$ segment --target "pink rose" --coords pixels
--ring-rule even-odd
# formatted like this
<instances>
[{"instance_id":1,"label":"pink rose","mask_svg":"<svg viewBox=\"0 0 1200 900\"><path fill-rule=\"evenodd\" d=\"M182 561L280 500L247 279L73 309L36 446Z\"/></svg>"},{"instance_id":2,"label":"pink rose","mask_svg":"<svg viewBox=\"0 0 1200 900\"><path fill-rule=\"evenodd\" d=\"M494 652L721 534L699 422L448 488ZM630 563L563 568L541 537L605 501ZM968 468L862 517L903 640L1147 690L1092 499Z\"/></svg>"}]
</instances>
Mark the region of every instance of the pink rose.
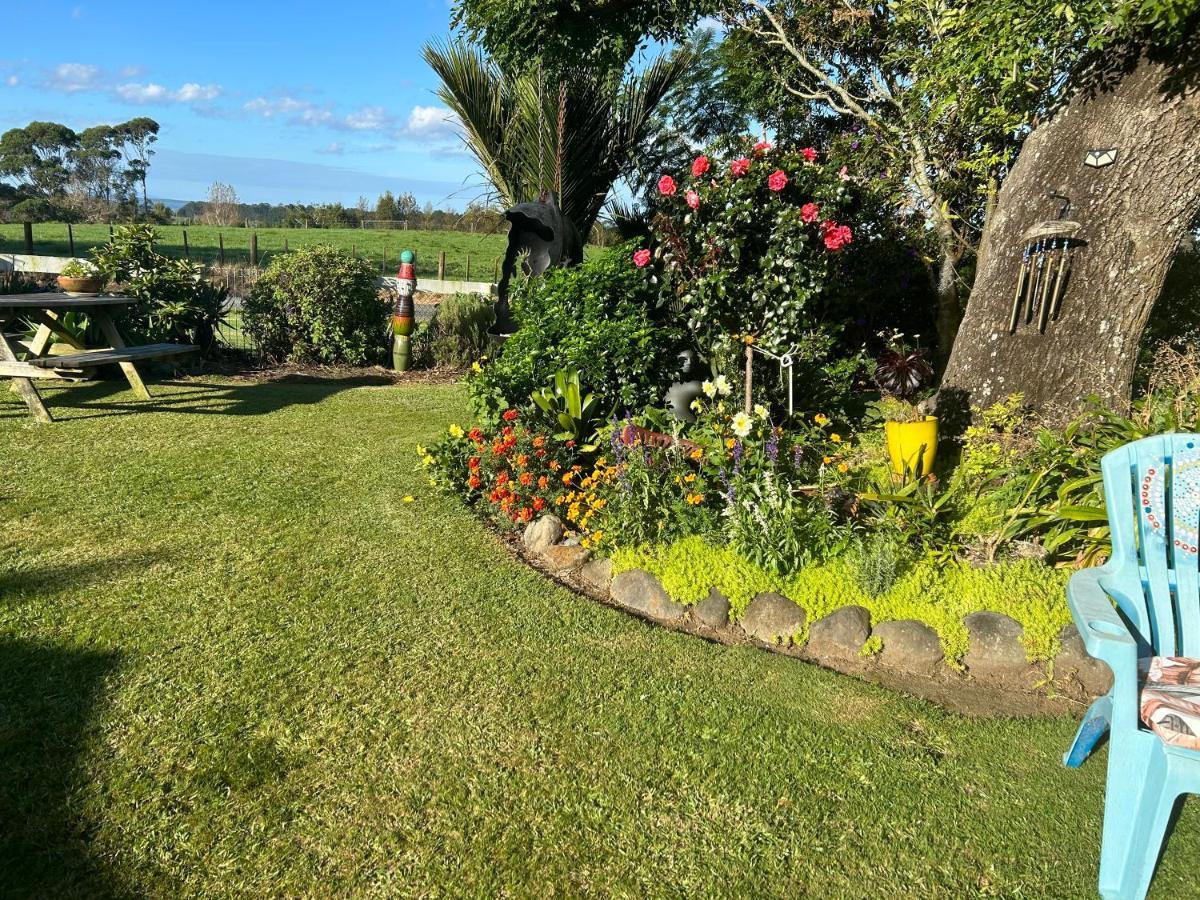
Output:
<instances>
[{"instance_id":1,"label":"pink rose","mask_svg":"<svg viewBox=\"0 0 1200 900\"><path fill-rule=\"evenodd\" d=\"M801 218L804 223L810 224L816 221L819 217L820 211L818 205L812 202L804 204L801 208Z\"/></svg>"},{"instance_id":2,"label":"pink rose","mask_svg":"<svg viewBox=\"0 0 1200 900\"><path fill-rule=\"evenodd\" d=\"M750 168L750 160L745 157L740 157L732 162L730 166L731 174L735 177L740 177L746 175Z\"/></svg>"},{"instance_id":3,"label":"pink rose","mask_svg":"<svg viewBox=\"0 0 1200 900\"><path fill-rule=\"evenodd\" d=\"M828 220L821 223L820 229L824 245L830 252L836 252L852 242L852 232L848 226L840 225L833 221Z\"/></svg>"},{"instance_id":4,"label":"pink rose","mask_svg":"<svg viewBox=\"0 0 1200 900\"><path fill-rule=\"evenodd\" d=\"M660 193L665 196L673 196L676 192L677 188L676 183L672 177L668 175L663 175L658 182L658 189Z\"/></svg>"},{"instance_id":5,"label":"pink rose","mask_svg":"<svg viewBox=\"0 0 1200 900\"><path fill-rule=\"evenodd\" d=\"M633 257L634 264L639 268L643 268L649 264L652 255L650 250L642 248L634 252Z\"/></svg>"},{"instance_id":6,"label":"pink rose","mask_svg":"<svg viewBox=\"0 0 1200 900\"><path fill-rule=\"evenodd\" d=\"M694 190L688 190L685 195L686 202L689 207L694 210L699 208L700 204L700 195Z\"/></svg>"},{"instance_id":7,"label":"pink rose","mask_svg":"<svg viewBox=\"0 0 1200 900\"><path fill-rule=\"evenodd\" d=\"M768 177L768 185L769 189L775 192L782 191L788 183L788 178L786 174L783 170L777 170Z\"/></svg>"},{"instance_id":8,"label":"pink rose","mask_svg":"<svg viewBox=\"0 0 1200 900\"><path fill-rule=\"evenodd\" d=\"M838 174L839 180L843 181L849 181L850 177L848 173L848 167L844 165L839 170Z\"/></svg>"},{"instance_id":9,"label":"pink rose","mask_svg":"<svg viewBox=\"0 0 1200 900\"><path fill-rule=\"evenodd\" d=\"M818 153L813 147L803 148L801 152L807 163L812 163L816 161Z\"/></svg>"},{"instance_id":10,"label":"pink rose","mask_svg":"<svg viewBox=\"0 0 1200 900\"><path fill-rule=\"evenodd\" d=\"M693 177L699 178L709 171L710 163L707 156L701 155L695 159L692 165L691 170Z\"/></svg>"},{"instance_id":11,"label":"pink rose","mask_svg":"<svg viewBox=\"0 0 1200 900\"><path fill-rule=\"evenodd\" d=\"M772 145L766 141L759 141L754 146L753 151L756 156L761 156L766 152L772 149Z\"/></svg>"}]
</instances>

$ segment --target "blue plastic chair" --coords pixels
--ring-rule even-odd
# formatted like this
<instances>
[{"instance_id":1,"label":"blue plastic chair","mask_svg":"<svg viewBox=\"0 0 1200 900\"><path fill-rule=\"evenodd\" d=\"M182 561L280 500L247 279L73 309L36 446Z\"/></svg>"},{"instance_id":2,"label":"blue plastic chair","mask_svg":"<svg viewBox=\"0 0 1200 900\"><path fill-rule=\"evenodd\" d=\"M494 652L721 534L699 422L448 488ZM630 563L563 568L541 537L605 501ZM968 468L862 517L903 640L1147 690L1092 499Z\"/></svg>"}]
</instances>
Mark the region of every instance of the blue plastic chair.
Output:
<instances>
[{"instance_id":1,"label":"blue plastic chair","mask_svg":"<svg viewBox=\"0 0 1200 900\"><path fill-rule=\"evenodd\" d=\"M1099 881L1101 897L1139 900L1146 895L1175 806L1182 794L1200 792L1200 753L1166 743L1139 722L1139 659L1155 656L1200 657L1200 581L1197 551L1200 535L1200 434L1171 434L1142 439L1107 454L1102 462L1105 497L1114 550L1106 565L1075 573L1066 590L1072 615L1089 654L1105 662L1113 672L1113 689L1090 707L1063 762L1070 767L1080 766L1106 731L1110 734L1108 770Z\"/></svg>"}]
</instances>

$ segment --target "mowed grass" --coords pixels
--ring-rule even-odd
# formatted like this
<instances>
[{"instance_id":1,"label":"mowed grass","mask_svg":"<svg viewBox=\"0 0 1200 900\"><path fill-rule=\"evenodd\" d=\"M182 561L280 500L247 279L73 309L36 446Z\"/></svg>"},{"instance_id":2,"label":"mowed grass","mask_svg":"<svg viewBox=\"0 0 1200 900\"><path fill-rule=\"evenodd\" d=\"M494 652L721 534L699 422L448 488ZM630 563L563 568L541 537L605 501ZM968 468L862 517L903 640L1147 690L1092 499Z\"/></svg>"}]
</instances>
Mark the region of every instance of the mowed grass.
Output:
<instances>
[{"instance_id":1,"label":"mowed grass","mask_svg":"<svg viewBox=\"0 0 1200 900\"><path fill-rule=\"evenodd\" d=\"M446 252L446 279L466 279L469 255L470 280L492 281L498 261L503 258L508 233L473 234L468 232L411 230L267 228L256 229L201 226L157 226L159 251L170 256L184 257L183 232L187 232L190 258L199 262L216 263L221 258L220 239L224 240L224 256L226 264L249 264L251 234L257 234L260 264L266 264L274 254L307 245L328 243L371 260L388 274L395 274L402 249L411 249L415 252L418 277L434 278L438 272L438 252ZM67 225L59 223L38 223L33 226L34 254L66 257L70 253ZM108 225L73 225L76 256L84 256L89 248L108 242ZM0 253L24 253L23 228L21 224L0 224Z\"/></svg>"},{"instance_id":2,"label":"mowed grass","mask_svg":"<svg viewBox=\"0 0 1200 900\"><path fill-rule=\"evenodd\" d=\"M35 427L7 391L0 397L0 893L21 896L226 896L230 895L533 896L1094 897L1107 752L1075 772L1060 766L1073 721L967 720L921 701L751 648L727 648L655 627L570 593L518 563L467 511L429 491L414 464L413 445L431 441L466 410L459 386L391 385L363 377L258 383L207 378L151 385L158 399L141 405L116 381L45 392L61 422ZM1189 804L1178 823L1154 887L1157 897L1196 896L1200 822Z\"/></svg>"}]
</instances>

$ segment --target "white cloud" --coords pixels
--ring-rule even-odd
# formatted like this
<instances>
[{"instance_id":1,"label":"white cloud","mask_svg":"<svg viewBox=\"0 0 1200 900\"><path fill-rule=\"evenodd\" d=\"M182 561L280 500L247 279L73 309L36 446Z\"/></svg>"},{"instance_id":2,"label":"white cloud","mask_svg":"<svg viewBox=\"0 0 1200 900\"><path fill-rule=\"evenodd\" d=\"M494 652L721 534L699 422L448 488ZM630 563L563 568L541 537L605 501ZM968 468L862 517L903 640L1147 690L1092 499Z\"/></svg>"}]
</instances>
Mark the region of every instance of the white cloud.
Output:
<instances>
[{"instance_id":1,"label":"white cloud","mask_svg":"<svg viewBox=\"0 0 1200 900\"><path fill-rule=\"evenodd\" d=\"M340 142L332 142L325 147L319 148L314 152L324 155L340 155L344 154L346 149L344 144Z\"/></svg>"},{"instance_id":2,"label":"white cloud","mask_svg":"<svg viewBox=\"0 0 1200 900\"><path fill-rule=\"evenodd\" d=\"M20 77L16 74L12 74L7 76L5 80L5 84L10 87L16 87L20 82Z\"/></svg>"},{"instance_id":3,"label":"white cloud","mask_svg":"<svg viewBox=\"0 0 1200 900\"><path fill-rule=\"evenodd\" d=\"M458 122L452 111L445 107L417 105L413 107L409 114L405 128L406 133L412 136L436 139L452 137L457 134Z\"/></svg>"},{"instance_id":4,"label":"white cloud","mask_svg":"<svg viewBox=\"0 0 1200 900\"><path fill-rule=\"evenodd\" d=\"M348 114L341 121L344 126L350 130L367 131L384 131L392 129L395 123L392 115L385 108L377 106L363 108Z\"/></svg>"},{"instance_id":5,"label":"white cloud","mask_svg":"<svg viewBox=\"0 0 1200 900\"><path fill-rule=\"evenodd\" d=\"M176 90L172 90L162 85L154 83L126 83L115 86L114 91L117 96L128 102L138 104L153 104L175 102L191 103L211 100L222 94L222 88L218 85L202 85L194 83L186 83Z\"/></svg>"},{"instance_id":6,"label":"white cloud","mask_svg":"<svg viewBox=\"0 0 1200 900\"><path fill-rule=\"evenodd\" d=\"M81 5L77 5L72 8L70 15L72 20L78 20L82 19L85 13L85 8Z\"/></svg>"},{"instance_id":7,"label":"white cloud","mask_svg":"<svg viewBox=\"0 0 1200 900\"><path fill-rule=\"evenodd\" d=\"M63 63L56 66L48 73L44 83L47 88L70 93L80 91L97 90L101 85L101 72L98 66L88 64L76 63Z\"/></svg>"}]
</instances>

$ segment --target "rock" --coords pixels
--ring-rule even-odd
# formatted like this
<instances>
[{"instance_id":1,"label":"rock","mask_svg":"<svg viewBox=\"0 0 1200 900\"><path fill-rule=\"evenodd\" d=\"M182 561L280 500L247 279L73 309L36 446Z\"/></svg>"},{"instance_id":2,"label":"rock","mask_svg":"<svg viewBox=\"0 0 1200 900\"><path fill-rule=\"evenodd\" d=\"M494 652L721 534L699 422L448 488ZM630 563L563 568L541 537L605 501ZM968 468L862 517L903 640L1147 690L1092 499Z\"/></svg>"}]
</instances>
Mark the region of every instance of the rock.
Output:
<instances>
[{"instance_id":1,"label":"rock","mask_svg":"<svg viewBox=\"0 0 1200 900\"><path fill-rule=\"evenodd\" d=\"M816 657L857 657L871 634L869 611L860 606L852 605L844 607L821 619L814 622L810 627L807 648Z\"/></svg>"},{"instance_id":2,"label":"rock","mask_svg":"<svg viewBox=\"0 0 1200 900\"><path fill-rule=\"evenodd\" d=\"M741 626L748 635L766 643L790 643L794 634L802 630L806 620L806 614L797 604L779 594L769 593L760 593L751 600L741 621Z\"/></svg>"},{"instance_id":3,"label":"rock","mask_svg":"<svg viewBox=\"0 0 1200 900\"><path fill-rule=\"evenodd\" d=\"M612 559L600 557L592 559L583 566L580 575L584 583L597 590L607 594L612 581Z\"/></svg>"},{"instance_id":4,"label":"rock","mask_svg":"<svg viewBox=\"0 0 1200 900\"><path fill-rule=\"evenodd\" d=\"M542 554L542 559L553 573L558 575L576 572L590 559L590 551L582 546L560 544L549 547Z\"/></svg>"},{"instance_id":5,"label":"rock","mask_svg":"<svg viewBox=\"0 0 1200 900\"><path fill-rule=\"evenodd\" d=\"M562 540L564 533L564 526L560 519L553 515L545 515L529 524L524 531L523 540L527 548L535 553L541 553Z\"/></svg>"},{"instance_id":6,"label":"rock","mask_svg":"<svg viewBox=\"0 0 1200 900\"><path fill-rule=\"evenodd\" d=\"M1062 629L1059 635L1061 649L1053 664L1055 682L1065 683L1075 679L1088 695L1095 697L1105 694L1112 687L1112 672L1105 663L1088 655L1082 638L1073 624L1068 624Z\"/></svg>"},{"instance_id":7,"label":"rock","mask_svg":"<svg viewBox=\"0 0 1200 900\"><path fill-rule=\"evenodd\" d=\"M1028 670L1030 664L1021 641L1023 627L1008 616L993 612L982 611L968 614L963 621L969 633L969 649L963 661L973 676L1014 675Z\"/></svg>"},{"instance_id":8,"label":"rock","mask_svg":"<svg viewBox=\"0 0 1200 900\"><path fill-rule=\"evenodd\" d=\"M705 625L714 628L723 628L729 624L730 601L715 588L711 588L708 596L697 604L694 609L697 619Z\"/></svg>"},{"instance_id":9,"label":"rock","mask_svg":"<svg viewBox=\"0 0 1200 900\"><path fill-rule=\"evenodd\" d=\"M634 569L620 573L613 578L610 589L610 597L620 605L642 613L652 618L664 621L673 621L685 615L686 607L672 600L655 577L646 571L639 569Z\"/></svg>"},{"instance_id":10,"label":"rock","mask_svg":"<svg viewBox=\"0 0 1200 900\"><path fill-rule=\"evenodd\" d=\"M900 620L880 623L874 629L873 634L881 640L882 648L879 658L881 664L897 670L913 673L931 673L944 658L939 639L932 629L917 620Z\"/></svg>"}]
</instances>

